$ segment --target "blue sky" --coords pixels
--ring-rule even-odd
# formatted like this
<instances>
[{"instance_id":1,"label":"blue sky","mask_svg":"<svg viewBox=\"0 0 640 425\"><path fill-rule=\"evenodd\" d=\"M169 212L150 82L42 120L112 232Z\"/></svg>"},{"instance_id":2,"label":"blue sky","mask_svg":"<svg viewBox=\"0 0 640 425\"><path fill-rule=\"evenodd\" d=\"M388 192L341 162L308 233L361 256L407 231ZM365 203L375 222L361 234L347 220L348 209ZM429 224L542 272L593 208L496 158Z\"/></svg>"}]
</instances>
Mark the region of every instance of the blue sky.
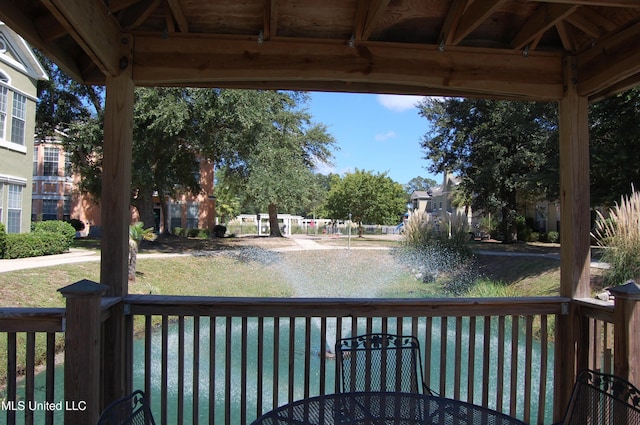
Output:
<instances>
[{"instance_id":1,"label":"blue sky","mask_svg":"<svg viewBox=\"0 0 640 425\"><path fill-rule=\"evenodd\" d=\"M379 173L386 172L391 179L403 185L413 178L418 176L435 179L437 183L441 183L441 176L434 176L425 169L429 164L420 145L421 138L428 131L428 121L418 115L418 110L414 105L422 98L415 96L379 95L371 94L328 93L312 92L308 109L315 122L327 125L329 133L333 135L339 148L334 154L334 166L320 171L324 173L332 172L343 175L356 169Z\"/></svg>"}]
</instances>

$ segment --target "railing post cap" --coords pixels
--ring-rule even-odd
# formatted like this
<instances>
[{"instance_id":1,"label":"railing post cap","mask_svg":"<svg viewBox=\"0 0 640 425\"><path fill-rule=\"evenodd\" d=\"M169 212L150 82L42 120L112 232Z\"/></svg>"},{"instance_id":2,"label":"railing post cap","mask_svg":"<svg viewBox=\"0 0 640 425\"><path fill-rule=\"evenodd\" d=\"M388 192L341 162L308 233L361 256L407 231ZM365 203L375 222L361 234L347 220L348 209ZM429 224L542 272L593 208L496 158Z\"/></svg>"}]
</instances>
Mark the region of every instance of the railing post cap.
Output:
<instances>
[{"instance_id":1,"label":"railing post cap","mask_svg":"<svg viewBox=\"0 0 640 425\"><path fill-rule=\"evenodd\" d=\"M634 299L640 299L640 286L633 280L629 280L623 285L615 287L609 288L610 293L616 297L620 297Z\"/></svg>"},{"instance_id":2,"label":"railing post cap","mask_svg":"<svg viewBox=\"0 0 640 425\"><path fill-rule=\"evenodd\" d=\"M100 284L90 280L84 279L79 281L62 288L57 290L66 298L73 297L99 297L103 295L108 289L107 285Z\"/></svg>"}]
</instances>

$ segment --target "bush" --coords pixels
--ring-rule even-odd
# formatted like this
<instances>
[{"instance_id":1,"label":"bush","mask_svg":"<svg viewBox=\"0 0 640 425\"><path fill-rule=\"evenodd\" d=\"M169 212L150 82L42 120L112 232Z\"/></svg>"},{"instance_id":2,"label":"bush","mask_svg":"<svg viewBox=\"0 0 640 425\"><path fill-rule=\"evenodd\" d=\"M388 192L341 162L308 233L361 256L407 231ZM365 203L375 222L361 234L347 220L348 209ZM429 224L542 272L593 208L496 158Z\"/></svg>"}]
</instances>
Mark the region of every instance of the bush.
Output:
<instances>
[{"instance_id":1,"label":"bush","mask_svg":"<svg viewBox=\"0 0 640 425\"><path fill-rule=\"evenodd\" d=\"M180 227L174 227L172 230L172 231L175 236L184 237L184 229Z\"/></svg>"},{"instance_id":2,"label":"bush","mask_svg":"<svg viewBox=\"0 0 640 425\"><path fill-rule=\"evenodd\" d=\"M556 231L549 231L547 234L546 238L549 243L557 243L559 240L559 233Z\"/></svg>"},{"instance_id":3,"label":"bush","mask_svg":"<svg viewBox=\"0 0 640 425\"><path fill-rule=\"evenodd\" d=\"M187 230L186 228L187 236L187 237L192 238L197 238L199 233L199 229L195 228L188 228Z\"/></svg>"},{"instance_id":4,"label":"bush","mask_svg":"<svg viewBox=\"0 0 640 425\"><path fill-rule=\"evenodd\" d=\"M220 238L224 238L225 235L227 231L227 228L223 225L215 225L213 229L213 233L216 237Z\"/></svg>"},{"instance_id":5,"label":"bush","mask_svg":"<svg viewBox=\"0 0 640 425\"><path fill-rule=\"evenodd\" d=\"M206 229L198 229L197 238L200 239L208 239L209 237L209 231Z\"/></svg>"},{"instance_id":6,"label":"bush","mask_svg":"<svg viewBox=\"0 0 640 425\"><path fill-rule=\"evenodd\" d=\"M5 252L6 252L7 242L7 236L4 225L3 223L0 223L0 258L4 258Z\"/></svg>"},{"instance_id":7,"label":"bush","mask_svg":"<svg viewBox=\"0 0 640 425\"><path fill-rule=\"evenodd\" d=\"M85 223L78 219L70 219L68 222L69 224L73 226L76 231L77 232L81 231L85 229Z\"/></svg>"},{"instance_id":8,"label":"bush","mask_svg":"<svg viewBox=\"0 0 640 425\"><path fill-rule=\"evenodd\" d=\"M530 232L527 242L537 242L541 240L541 236L539 232L531 231L533 232Z\"/></svg>"},{"instance_id":9,"label":"bush","mask_svg":"<svg viewBox=\"0 0 640 425\"><path fill-rule=\"evenodd\" d=\"M72 244L75 238L76 233L76 229L70 224L66 222L55 220L45 221L33 222L31 227L33 232L37 233L40 232L48 232L55 233L62 236L68 244L65 250L69 248Z\"/></svg>"},{"instance_id":10,"label":"bush","mask_svg":"<svg viewBox=\"0 0 640 425\"><path fill-rule=\"evenodd\" d=\"M39 230L31 233L11 234L7 234L7 247L3 258L9 259L24 258L47 255L58 254L65 252L69 249L70 244L67 239L60 237L60 233Z\"/></svg>"},{"instance_id":11,"label":"bush","mask_svg":"<svg viewBox=\"0 0 640 425\"><path fill-rule=\"evenodd\" d=\"M607 262L610 266L605 275L605 285L614 286L623 284L630 279L640 279L640 193L633 190L629 197L622 196L620 204L609 210L609 219L605 218L598 210L595 228L593 235L601 246L607 247L603 254L603 261Z\"/></svg>"}]
</instances>

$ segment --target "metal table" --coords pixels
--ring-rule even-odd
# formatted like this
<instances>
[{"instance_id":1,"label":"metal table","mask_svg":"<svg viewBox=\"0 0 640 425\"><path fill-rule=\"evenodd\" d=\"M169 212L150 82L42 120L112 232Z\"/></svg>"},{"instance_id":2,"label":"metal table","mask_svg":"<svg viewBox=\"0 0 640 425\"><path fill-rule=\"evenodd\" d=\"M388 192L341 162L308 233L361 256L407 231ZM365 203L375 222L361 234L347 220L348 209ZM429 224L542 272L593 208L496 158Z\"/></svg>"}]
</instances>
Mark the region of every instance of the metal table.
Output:
<instances>
[{"instance_id":1,"label":"metal table","mask_svg":"<svg viewBox=\"0 0 640 425\"><path fill-rule=\"evenodd\" d=\"M464 425L468 424L487 425L527 425L523 422L499 412L481 406L442 397L419 394L387 392L383 393L353 393L331 394L300 400L280 407L261 416L251 425L270 425L285 424L308 425L364 425L388 425L392 424L405 425L425 425L429 424L446 425Z\"/></svg>"}]
</instances>

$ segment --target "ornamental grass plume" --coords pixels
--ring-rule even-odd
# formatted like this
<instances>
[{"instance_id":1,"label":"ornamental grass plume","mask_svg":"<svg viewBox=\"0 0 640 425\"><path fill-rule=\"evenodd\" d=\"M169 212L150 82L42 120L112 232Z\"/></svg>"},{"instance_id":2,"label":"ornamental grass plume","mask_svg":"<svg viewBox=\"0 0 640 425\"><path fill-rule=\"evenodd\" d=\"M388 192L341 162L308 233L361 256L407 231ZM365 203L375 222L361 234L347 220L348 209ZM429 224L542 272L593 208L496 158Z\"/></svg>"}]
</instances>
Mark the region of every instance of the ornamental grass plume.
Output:
<instances>
[{"instance_id":1,"label":"ornamental grass plume","mask_svg":"<svg viewBox=\"0 0 640 425\"><path fill-rule=\"evenodd\" d=\"M640 193L635 191L632 185L632 193L628 196L622 196L620 203L609 210L607 218L598 210L594 231L592 235L597 241L599 245L605 247L602 260L608 263L610 267L604 277L604 283L608 286L622 285L630 279L640 279Z\"/></svg>"}]
</instances>

